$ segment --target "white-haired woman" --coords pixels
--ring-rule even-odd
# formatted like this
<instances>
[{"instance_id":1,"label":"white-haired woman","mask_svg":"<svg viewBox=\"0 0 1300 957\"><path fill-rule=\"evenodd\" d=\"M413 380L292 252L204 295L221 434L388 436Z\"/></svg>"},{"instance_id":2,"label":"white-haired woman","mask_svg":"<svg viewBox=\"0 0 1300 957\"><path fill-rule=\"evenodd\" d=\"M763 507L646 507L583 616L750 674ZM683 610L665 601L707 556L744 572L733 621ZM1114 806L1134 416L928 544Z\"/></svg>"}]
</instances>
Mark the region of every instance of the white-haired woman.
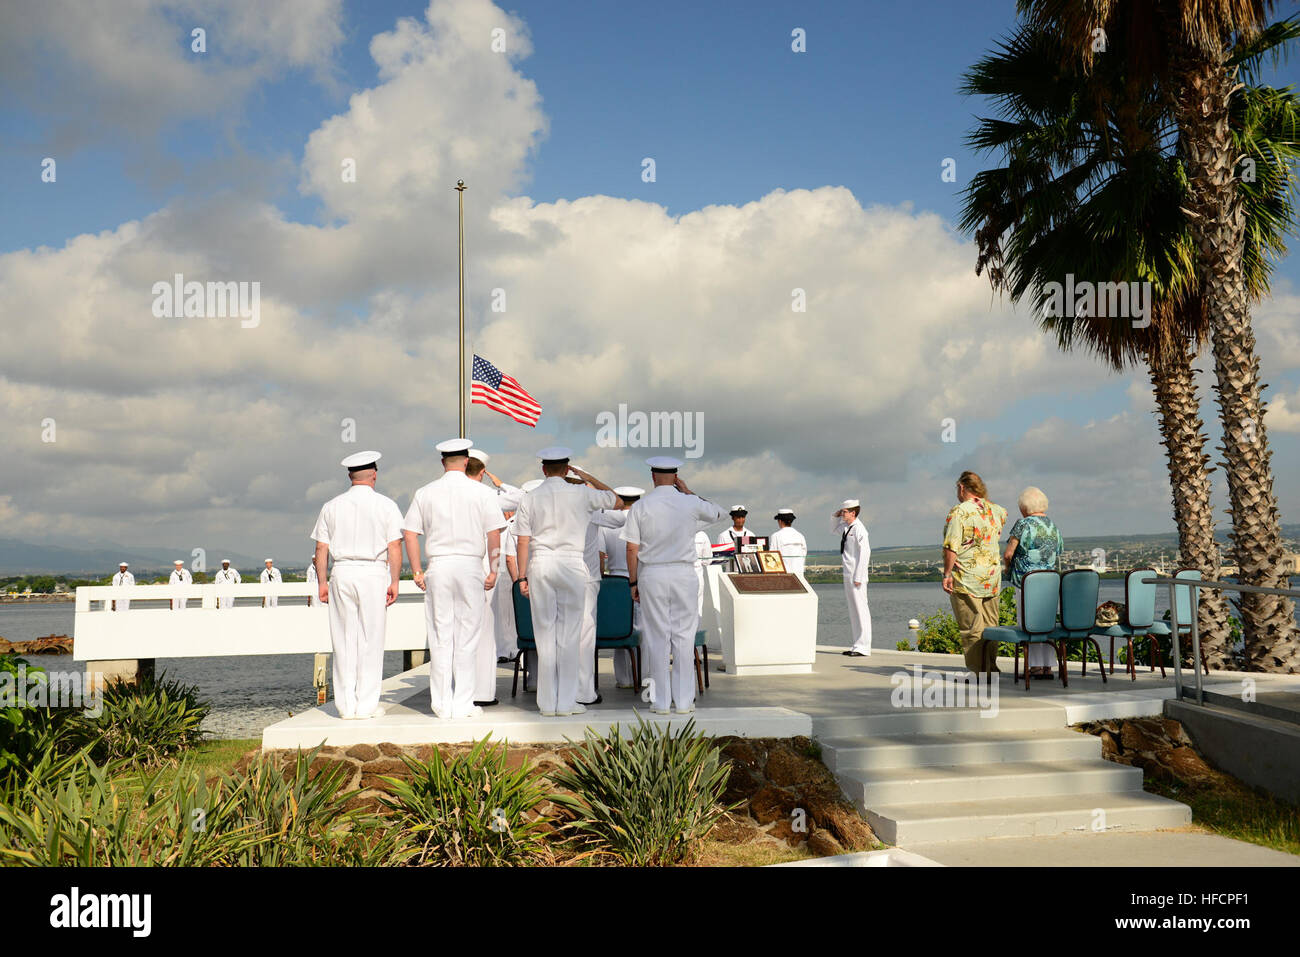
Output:
<instances>
[{"instance_id":1,"label":"white-haired woman","mask_svg":"<svg viewBox=\"0 0 1300 957\"><path fill-rule=\"evenodd\" d=\"M1010 528L1008 541L1003 557L1014 587L1020 590L1025 575L1034 570L1057 570L1064 543L1058 528L1046 514L1049 503L1047 496L1039 489L1031 486L1021 492L1017 502L1022 517ZM1052 677L1052 651L1047 643L1032 643L1028 649L1026 666L1034 677Z\"/></svg>"}]
</instances>

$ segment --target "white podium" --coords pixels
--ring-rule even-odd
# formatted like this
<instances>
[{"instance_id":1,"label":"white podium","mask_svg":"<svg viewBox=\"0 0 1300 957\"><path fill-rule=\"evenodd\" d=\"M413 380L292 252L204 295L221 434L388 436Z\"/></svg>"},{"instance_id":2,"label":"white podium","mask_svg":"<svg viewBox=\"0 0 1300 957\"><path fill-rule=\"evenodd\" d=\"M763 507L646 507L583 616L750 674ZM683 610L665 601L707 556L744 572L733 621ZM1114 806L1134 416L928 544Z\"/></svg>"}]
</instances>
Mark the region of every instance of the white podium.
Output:
<instances>
[{"instance_id":1,"label":"white podium","mask_svg":"<svg viewBox=\"0 0 1300 957\"><path fill-rule=\"evenodd\" d=\"M804 588L803 593L747 591L739 590L728 573L716 575L718 587L718 620L725 673L741 676L749 675L800 674L812 673L815 657L817 622L817 596L801 575L794 576Z\"/></svg>"}]
</instances>

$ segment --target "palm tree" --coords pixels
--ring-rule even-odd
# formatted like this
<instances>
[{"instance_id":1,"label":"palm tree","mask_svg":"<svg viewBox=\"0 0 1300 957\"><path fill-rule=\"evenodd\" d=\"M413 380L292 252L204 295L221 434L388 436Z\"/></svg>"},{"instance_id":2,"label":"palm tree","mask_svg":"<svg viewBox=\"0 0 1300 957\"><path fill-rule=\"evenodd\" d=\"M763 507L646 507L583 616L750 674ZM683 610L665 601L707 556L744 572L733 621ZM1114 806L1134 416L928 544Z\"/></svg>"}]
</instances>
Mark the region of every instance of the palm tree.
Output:
<instances>
[{"instance_id":1,"label":"palm tree","mask_svg":"<svg viewBox=\"0 0 1300 957\"><path fill-rule=\"evenodd\" d=\"M1176 122L1183 145L1188 186L1187 209L1197 262L1197 285L1210 328L1232 519L1232 544L1241 582L1254 586L1289 587L1267 441L1256 344L1250 321L1250 291L1246 273L1247 217L1238 178L1239 157L1231 125L1233 98L1242 61L1233 55L1244 46L1260 42L1274 0L1018 0L1030 23L1056 32L1073 60L1090 70L1110 56L1117 40L1123 51L1126 80L1131 88L1155 89ZM1282 596L1244 595L1240 603L1248 659L1265 670L1300 672L1300 637L1291 600Z\"/></svg>"},{"instance_id":2,"label":"palm tree","mask_svg":"<svg viewBox=\"0 0 1300 957\"><path fill-rule=\"evenodd\" d=\"M1063 349L1083 345L1117 370L1140 363L1147 367L1156 397L1168 465L1182 560L1217 578L1218 562L1203 429L1191 360L1209 331L1195 284L1195 255L1182 206L1185 196L1181 156L1166 147L1174 130L1167 113L1149 90L1126 83L1115 57L1087 76L1066 58L1057 33L1026 27L968 72L963 92L996 97L1004 118L982 120L969 139L978 151L1004 153L1007 165L978 174L967 193L961 228L975 232L980 252L977 271L988 268L992 284L1018 300L1031 290L1040 309L1047 299L1046 286L1070 273L1103 281L1152 283L1151 325L1136 330L1127 315L1109 315L1104 303L1093 315L1042 315L1041 324L1054 333ZM1279 251L1290 212L1282 180L1270 166L1248 204L1252 225L1249 264L1252 290L1267 286L1266 250ZM1297 113L1294 99L1266 88L1251 88L1240 92L1235 122L1251 152L1263 154L1272 145L1269 136ZM1221 593L1203 590L1199 619L1203 646L1213 667L1229 664L1227 605Z\"/></svg>"}]
</instances>

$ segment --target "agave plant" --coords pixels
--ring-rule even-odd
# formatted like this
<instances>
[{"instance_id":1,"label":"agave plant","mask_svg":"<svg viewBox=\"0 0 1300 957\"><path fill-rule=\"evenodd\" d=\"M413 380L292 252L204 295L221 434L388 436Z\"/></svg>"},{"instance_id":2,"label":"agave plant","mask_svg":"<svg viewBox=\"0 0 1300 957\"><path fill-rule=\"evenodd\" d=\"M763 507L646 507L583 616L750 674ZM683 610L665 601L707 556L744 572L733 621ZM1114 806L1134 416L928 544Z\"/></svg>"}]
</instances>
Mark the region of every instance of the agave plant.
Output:
<instances>
[{"instance_id":1,"label":"agave plant","mask_svg":"<svg viewBox=\"0 0 1300 957\"><path fill-rule=\"evenodd\" d=\"M704 735L696 733L693 719L676 731L661 731L638 716L638 725L630 737L624 737L616 726L605 739L588 730L583 743L574 753L571 766L554 774L556 784L574 793L555 797L555 803L573 812L576 818L566 826L585 841L619 857L626 864L637 866L673 864L684 860L730 808L719 803L730 774L730 765L720 760L720 750Z\"/></svg>"},{"instance_id":2,"label":"agave plant","mask_svg":"<svg viewBox=\"0 0 1300 957\"><path fill-rule=\"evenodd\" d=\"M380 802L394 812L396 826L407 835L409 862L424 865L461 865L484 866L528 863L545 852L543 836L549 825L534 813L542 802L552 797L540 772L526 764L512 771L507 766L505 745L491 745L490 736L476 742L470 751L446 761L437 750L427 763L402 756L411 776L409 781L394 777L383 778L391 793Z\"/></svg>"}]
</instances>

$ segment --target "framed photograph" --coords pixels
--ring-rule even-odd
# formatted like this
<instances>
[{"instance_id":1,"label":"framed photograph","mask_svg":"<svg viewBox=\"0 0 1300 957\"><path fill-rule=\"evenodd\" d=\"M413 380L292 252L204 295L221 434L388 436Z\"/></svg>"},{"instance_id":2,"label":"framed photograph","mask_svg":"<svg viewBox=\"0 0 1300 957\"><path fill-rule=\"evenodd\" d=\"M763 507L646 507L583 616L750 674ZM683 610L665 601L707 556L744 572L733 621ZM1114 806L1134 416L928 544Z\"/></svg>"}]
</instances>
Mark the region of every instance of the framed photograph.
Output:
<instances>
[{"instance_id":1,"label":"framed photograph","mask_svg":"<svg viewBox=\"0 0 1300 957\"><path fill-rule=\"evenodd\" d=\"M736 567L737 572L743 574L758 574L762 573L763 569L757 552L743 552L735 555Z\"/></svg>"},{"instance_id":2,"label":"framed photograph","mask_svg":"<svg viewBox=\"0 0 1300 957\"><path fill-rule=\"evenodd\" d=\"M785 568L782 556L779 551L762 551L758 553L761 566L761 570L765 573L785 573Z\"/></svg>"}]
</instances>

